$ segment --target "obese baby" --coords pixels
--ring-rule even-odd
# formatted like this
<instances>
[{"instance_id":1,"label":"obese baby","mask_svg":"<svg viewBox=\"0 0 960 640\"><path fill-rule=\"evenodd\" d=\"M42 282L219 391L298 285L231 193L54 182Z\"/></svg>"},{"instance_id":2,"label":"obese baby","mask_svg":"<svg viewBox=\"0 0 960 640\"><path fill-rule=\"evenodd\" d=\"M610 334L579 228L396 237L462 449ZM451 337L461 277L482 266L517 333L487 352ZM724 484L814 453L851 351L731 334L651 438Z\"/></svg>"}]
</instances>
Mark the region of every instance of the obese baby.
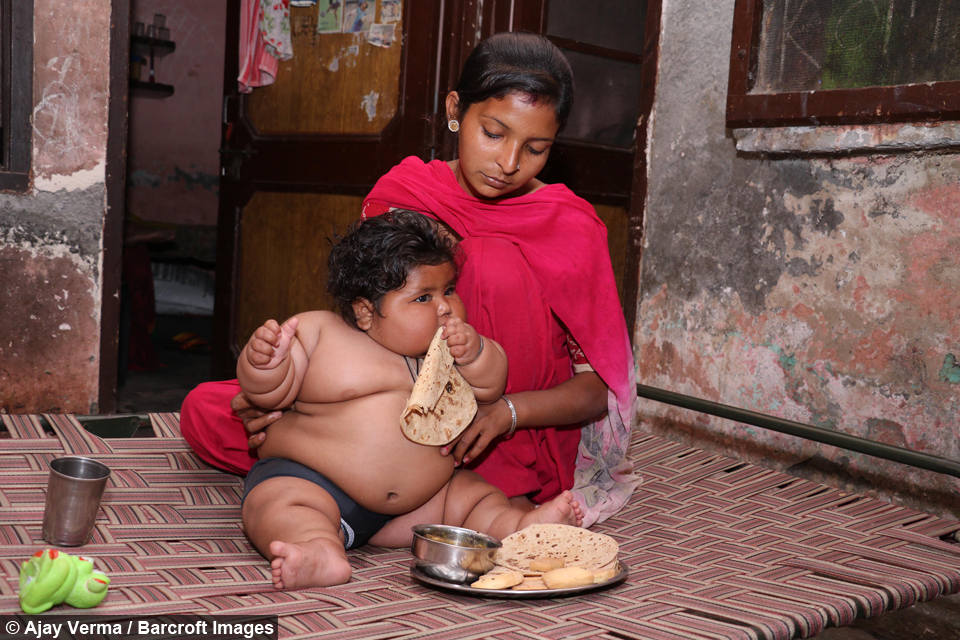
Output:
<instances>
[{"instance_id":1,"label":"obese baby","mask_svg":"<svg viewBox=\"0 0 960 640\"><path fill-rule=\"evenodd\" d=\"M507 363L502 347L490 338L481 338L465 320L465 309L456 292L457 272L454 243L432 220L415 212L397 210L389 214L360 221L333 245L329 260L328 290L340 312L314 311L298 314L281 325L270 319L253 334L238 359L237 374L244 393L253 403L268 409L294 407L271 425L243 488L242 521L250 540L271 562L274 586L284 590L346 583L352 574L345 550L366 544L398 548L412 544L412 525L440 523L473 529L501 538L534 523L583 524L580 506L568 491L530 512L512 507L505 495L472 471L456 468L453 456L440 456L439 447L417 444L404 437L399 420L413 388L418 364L440 326L456 366L480 403L497 401L506 385Z\"/></svg>"}]
</instances>

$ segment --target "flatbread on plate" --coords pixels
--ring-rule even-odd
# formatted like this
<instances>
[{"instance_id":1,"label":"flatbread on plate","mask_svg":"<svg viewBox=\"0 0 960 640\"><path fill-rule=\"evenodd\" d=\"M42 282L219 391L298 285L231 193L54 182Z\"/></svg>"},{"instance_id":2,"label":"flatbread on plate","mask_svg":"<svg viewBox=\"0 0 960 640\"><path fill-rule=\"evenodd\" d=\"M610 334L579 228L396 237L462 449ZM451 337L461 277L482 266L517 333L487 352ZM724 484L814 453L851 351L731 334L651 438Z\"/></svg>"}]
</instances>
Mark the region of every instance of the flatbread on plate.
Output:
<instances>
[{"instance_id":1,"label":"flatbread on plate","mask_svg":"<svg viewBox=\"0 0 960 640\"><path fill-rule=\"evenodd\" d=\"M432 446L445 445L457 437L471 422L477 412L477 404L472 389L456 368L446 341L441 339L442 326L434 336L406 407L401 417L401 427L406 437L416 443Z\"/></svg>"},{"instance_id":2,"label":"flatbread on plate","mask_svg":"<svg viewBox=\"0 0 960 640\"><path fill-rule=\"evenodd\" d=\"M590 570L605 568L615 562L618 554L618 544L612 537L573 526L557 524L534 524L502 539L503 545L498 551L496 557L496 564L505 568L523 571L525 575L532 576L541 575L545 572L532 570L530 566L532 562L545 557L563 559L565 567L580 567Z\"/></svg>"}]
</instances>

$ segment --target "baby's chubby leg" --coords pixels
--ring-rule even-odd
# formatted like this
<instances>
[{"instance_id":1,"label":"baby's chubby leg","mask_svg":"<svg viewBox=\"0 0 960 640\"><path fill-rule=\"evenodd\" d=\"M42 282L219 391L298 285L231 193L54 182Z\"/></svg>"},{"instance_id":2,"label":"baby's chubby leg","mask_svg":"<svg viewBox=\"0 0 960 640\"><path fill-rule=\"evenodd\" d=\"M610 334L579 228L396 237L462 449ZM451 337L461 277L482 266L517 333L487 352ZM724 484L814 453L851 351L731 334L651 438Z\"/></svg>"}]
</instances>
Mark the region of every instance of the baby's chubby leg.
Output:
<instances>
[{"instance_id":1,"label":"baby's chubby leg","mask_svg":"<svg viewBox=\"0 0 960 640\"><path fill-rule=\"evenodd\" d=\"M476 473L466 470L459 470L451 480L447 488L442 523L469 528L486 533L501 539L531 524L540 523L563 524L575 526L583 525L582 512L579 504L568 490L530 512L514 507L501 490L488 483Z\"/></svg>"},{"instance_id":2,"label":"baby's chubby leg","mask_svg":"<svg viewBox=\"0 0 960 640\"><path fill-rule=\"evenodd\" d=\"M295 477L273 477L253 487L242 506L242 520L247 534L260 552L271 560L274 586L279 589L297 589L342 584L350 581L351 571L342 540L339 508L331 495L311 482Z\"/></svg>"},{"instance_id":3,"label":"baby's chubby leg","mask_svg":"<svg viewBox=\"0 0 960 640\"><path fill-rule=\"evenodd\" d=\"M426 503L413 511L394 518L369 541L371 545L395 548L409 547L413 540L412 527L421 524L444 524L468 528L502 538L531 524L540 523L568 524L574 526L582 525L582 512L579 504L568 491L532 510L518 508L513 506L502 491L487 482L475 472L460 469L456 472L451 480Z\"/></svg>"}]
</instances>

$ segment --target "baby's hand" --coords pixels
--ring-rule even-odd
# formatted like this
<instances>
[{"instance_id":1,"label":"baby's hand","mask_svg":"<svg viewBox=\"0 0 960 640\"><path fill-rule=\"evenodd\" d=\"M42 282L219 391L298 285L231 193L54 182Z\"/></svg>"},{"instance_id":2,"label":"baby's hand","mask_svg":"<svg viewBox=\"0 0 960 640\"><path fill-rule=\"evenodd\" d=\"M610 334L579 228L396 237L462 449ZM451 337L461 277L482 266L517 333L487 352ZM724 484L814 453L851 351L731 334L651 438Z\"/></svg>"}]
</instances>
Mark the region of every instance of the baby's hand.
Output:
<instances>
[{"instance_id":1,"label":"baby's hand","mask_svg":"<svg viewBox=\"0 0 960 640\"><path fill-rule=\"evenodd\" d=\"M445 339L451 354L454 358L456 364L461 365L471 364L479 355L481 346L480 337L472 326L464 322L461 318L451 317L446 321L441 338Z\"/></svg>"},{"instance_id":2,"label":"baby's hand","mask_svg":"<svg viewBox=\"0 0 960 640\"><path fill-rule=\"evenodd\" d=\"M246 351L247 358L251 365L258 369L268 370L276 368L286 357L289 352L291 339L295 334L299 319L294 317L288 320L282 327L274 320L269 320L255 332L248 343Z\"/></svg>"}]
</instances>

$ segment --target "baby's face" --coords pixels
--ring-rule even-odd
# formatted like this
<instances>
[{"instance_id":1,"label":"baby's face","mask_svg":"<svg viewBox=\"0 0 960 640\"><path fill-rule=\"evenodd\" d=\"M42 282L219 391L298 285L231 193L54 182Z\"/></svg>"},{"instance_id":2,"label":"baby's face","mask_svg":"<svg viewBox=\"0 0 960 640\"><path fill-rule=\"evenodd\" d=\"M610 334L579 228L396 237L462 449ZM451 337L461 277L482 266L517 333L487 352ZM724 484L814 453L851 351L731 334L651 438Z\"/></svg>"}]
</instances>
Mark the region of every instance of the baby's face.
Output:
<instances>
[{"instance_id":1,"label":"baby's face","mask_svg":"<svg viewBox=\"0 0 960 640\"><path fill-rule=\"evenodd\" d=\"M386 294L381 302L380 315L374 314L372 327L366 332L377 342L390 350L405 356L419 357L425 354L437 330L451 315L466 320L465 308L456 291L456 275L454 267L450 262L435 266L423 265L415 268L408 275L404 287Z\"/></svg>"}]
</instances>

